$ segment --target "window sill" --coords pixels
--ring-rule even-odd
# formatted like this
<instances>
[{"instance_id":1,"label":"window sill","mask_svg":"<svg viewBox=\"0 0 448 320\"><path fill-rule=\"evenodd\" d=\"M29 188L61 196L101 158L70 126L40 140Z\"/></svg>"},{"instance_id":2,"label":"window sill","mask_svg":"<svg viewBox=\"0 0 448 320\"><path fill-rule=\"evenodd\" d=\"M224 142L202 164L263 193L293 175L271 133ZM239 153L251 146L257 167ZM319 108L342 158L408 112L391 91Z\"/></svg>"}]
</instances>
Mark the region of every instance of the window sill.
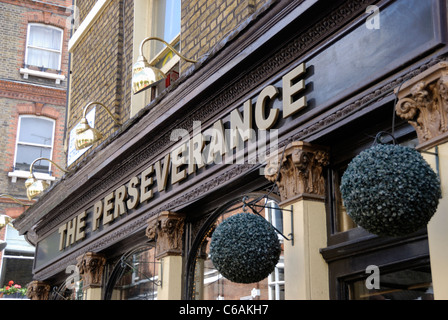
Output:
<instances>
[{"instance_id":1,"label":"window sill","mask_svg":"<svg viewBox=\"0 0 448 320\"><path fill-rule=\"evenodd\" d=\"M28 75L44 78L56 80L55 81L56 85L61 83L61 81L65 80L65 76L63 75L52 73L34 70L26 68L20 68L20 74L22 74L24 79L28 79Z\"/></svg>"},{"instance_id":2,"label":"window sill","mask_svg":"<svg viewBox=\"0 0 448 320\"><path fill-rule=\"evenodd\" d=\"M23 179L27 179L28 178L30 174L29 171L15 170L17 171L9 172L8 171L8 176L11 177L11 182L16 184L17 178ZM48 174L42 173L34 173L35 178L41 180L45 180L48 182L54 181L56 178Z\"/></svg>"}]
</instances>

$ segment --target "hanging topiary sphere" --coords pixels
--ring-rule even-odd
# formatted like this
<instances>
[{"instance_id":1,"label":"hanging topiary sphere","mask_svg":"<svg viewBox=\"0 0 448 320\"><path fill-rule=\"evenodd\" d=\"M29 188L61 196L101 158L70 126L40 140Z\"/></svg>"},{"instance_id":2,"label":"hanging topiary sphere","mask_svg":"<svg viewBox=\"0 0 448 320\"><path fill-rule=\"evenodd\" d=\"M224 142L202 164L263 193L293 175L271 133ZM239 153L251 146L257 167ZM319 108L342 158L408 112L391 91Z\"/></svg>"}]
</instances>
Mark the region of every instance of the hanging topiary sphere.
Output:
<instances>
[{"instance_id":1,"label":"hanging topiary sphere","mask_svg":"<svg viewBox=\"0 0 448 320\"><path fill-rule=\"evenodd\" d=\"M422 157L419 152L412 148L398 145L379 144L362 152L351 161L341 180L341 194L348 214L354 222L371 233L384 236L400 236L412 233L427 225L437 208L441 195L440 182L436 174Z\"/></svg>"},{"instance_id":2,"label":"hanging topiary sphere","mask_svg":"<svg viewBox=\"0 0 448 320\"><path fill-rule=\"evenodd\" d=\"M255 214L247 213L241 213L232 216L224 220L216 229L212 235L210 246L210 254L211 260L216 268L224 277L233 282L240 283L252 283L261 281L274 271L275 267L279 260L281 252L281 246L277 234L270 223L260 216Z\"/></svg>"}]
</instances>

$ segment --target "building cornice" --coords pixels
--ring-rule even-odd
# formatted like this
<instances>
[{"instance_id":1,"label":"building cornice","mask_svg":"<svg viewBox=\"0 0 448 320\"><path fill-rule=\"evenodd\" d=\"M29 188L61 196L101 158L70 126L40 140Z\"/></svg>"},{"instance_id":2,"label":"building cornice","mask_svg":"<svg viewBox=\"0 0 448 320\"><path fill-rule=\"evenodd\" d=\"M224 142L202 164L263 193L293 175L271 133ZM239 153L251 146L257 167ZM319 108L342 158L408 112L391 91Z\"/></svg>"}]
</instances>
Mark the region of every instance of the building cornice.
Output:
<instances>
[{"instance_id":1,"label":"building cornice","mask_svg":"<svg viewBox=\"0 0 448 320\"><path fill-rule=\"evenodd\" d=\"M32 0L4 0L1 2L13 5L20 6L28 8L35 10L45 10L53 12L59 14L69 16L72 14L70 8L71 7L67 7L54 4L50 3L45 3L44 1Z\"/></svg>"},{"instance_id":2,"label":"building cornice","mask_svg":"<svg viewBox=\"0 0 448 320\"><path fill-rule=\"evenodd\" d=\"M0 80L0 97L29 101L42 103L46 104L61 105L65 105L66 97L66 89L51 88L32 84L28 84L23 82L10 81L6 80Z\"/></svg>"}]
</instances>

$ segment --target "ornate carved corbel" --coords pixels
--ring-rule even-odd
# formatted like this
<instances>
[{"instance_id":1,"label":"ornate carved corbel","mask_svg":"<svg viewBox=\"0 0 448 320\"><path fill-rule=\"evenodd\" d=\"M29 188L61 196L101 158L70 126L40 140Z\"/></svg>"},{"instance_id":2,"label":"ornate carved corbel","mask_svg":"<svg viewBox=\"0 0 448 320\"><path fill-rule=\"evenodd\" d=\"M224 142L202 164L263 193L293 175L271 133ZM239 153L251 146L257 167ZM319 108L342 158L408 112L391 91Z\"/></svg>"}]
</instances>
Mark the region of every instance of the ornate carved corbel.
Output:
<instances>
[{"instance_id":1,"label":"ornate carved corbel","mask_svg":"<svg viewBox=\"0 0 448 320\"><path fill-rule=\"evenodd\" d=\"M33 281L28 284L27 289L27 296L32 300L48 300L49 295L50 291L50 285L44 282L40 281Z\"/></svg>"},{"instance_id":2,"label":"ornate carved corbel","mask_svg":"<svg viewBox=\"0 0 448 320\"><path fill-rule=\"evenodd\" d=\"M104 268L106 262L106 258L101 254L90 252L88 252L77 258L77 266L83 282L83 288L99 287L102 283L102 279Z\"/></svg>"},{"instance_id":3,"label":"ornate carved corbel","mask_svg":"<svg viewBox=\"0 0 448 320\"><path fill-rule=\"evenodd\" d=\"M448 141L448 62L440 62L417 76L405 82L401 87L396 89L396 93L399 99L396 106L396 111L397 115L406 120L415 128L419 141L417 148L421 150L430 148L441 143Z\"/></svg>"},{"instance_id":4,"label":"ornate carved corbel","mask_svg":"<svg viewBox=\"0 0 448 320\"><path fill-rule=\"evenodd\" d=\"M148 221L148 226L146 230L146 234L149 239L156 242L156 258L159 259L169 255L182 255L182 239L184 227L184 221L185 217L184 215L168 211L164 211L159 214Z\"/></svg>"},{"instance_id":5,"label":"ornate carved corbel","mask_svg":"<svg viewBox=\"0 0 448 320\"><path fill-rule=\"evenodd\" d=\"M326 148L319 146L314 146L308 143L302 141L294 142L287 146L285 150L279 150L279 153L268 160L265 172L265 176L268 180L277 184L280 193L282 204L283 205L296 199L306 197L304 198L324 199L325 195L325 180L323 174L323 168L329 164L329 155Z\"/></svg>"}]
</instances>

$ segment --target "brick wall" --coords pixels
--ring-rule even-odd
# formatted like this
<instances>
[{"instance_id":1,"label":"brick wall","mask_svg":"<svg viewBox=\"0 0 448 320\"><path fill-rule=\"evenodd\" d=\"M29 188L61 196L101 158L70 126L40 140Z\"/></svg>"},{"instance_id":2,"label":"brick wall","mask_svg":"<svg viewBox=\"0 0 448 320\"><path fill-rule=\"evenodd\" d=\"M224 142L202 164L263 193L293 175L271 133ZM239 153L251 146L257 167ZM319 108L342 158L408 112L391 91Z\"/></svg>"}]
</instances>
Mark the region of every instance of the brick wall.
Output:
<instances>
[{"instance_id":1,"label":"brick wall","mask_svg":"<svg viewBox=\"0 0 448 320\"><path fill-rule=\"evenodd\" d=\"M63 166L65 162L65 157L63 146L66 100L66 80L58 85L52 80L30 76L27 80L18 71L23 67L25 56L26 40L28 29L28 23L39 23L54 26L64 30L63 40L64 42L61 63L63 74L68 75L68 56L67 45L69 38L69 31L65 26L70 13L63 5L71 6L71 0L58 0L37 2L29 0L16 1L10 0L0 0L0 33L2 37L2 45L0 49L0 154L0 193L5 193L21 199L27 198L23 179L18 179L14 184L8 174L13 171L17 136L17 128L20 115L32 115L48 117L55 120L55 135L52 159L57 163ZM0 213L5 213L9 207L16 207L18 205L2 198L0 198ZM57 168L52 172L56 177L60 177L62 173Z\"/></svg>"},{"instance_id":2,"label":"brick wall","mask_svg":"<svg viewBox=\"0 0 448 320\"><path fill-rule=\"evenodd\" d=\"M29 76L29 79L24 79L19 71L24 65L28 23L39 23L56 27L64 30L63 37L63 47L61 63L62 74L67 76L68 64L68 55L67 46L70 35L70 30L66 27L70 12L61 7L40 5L29 0L21 1L2 0L0 3L0 33L2 36L2 41L0 71L0 79L8 79L51 86L61 88L66 88L66 81L63 81L60 85L56 85L54 80ZM71 1L67 0L62 0L58 1L46 1L49 3L71 3ZM50 8L54 12L48 11Z\"/></svg>"},{"instance_id":3,"label":"brick wall","mask_svg":"<svg viewBox=\"0 0 448 320\"><path fill-rule=\"evenodd\" d=\"M265 3L265 0L202 0L200 1L182 1L181 16L181 41L182 53L187 57L197 59L208 52L227 35ZM183 69L189 66L185 65Z\"/></svg>"},{"instance_id":4,"label":"brick wall","mask_svg":"<svg viewBox=\"0 0 448 320\"><path fill-rule=\"evenodd\" d=\"M124 121L122 114L124 77L123 34L123 11L129 16L133 11L133 7L127 4L124 11L121 0L113 0L107 5L102 14L80 42L72 51L72 63L70 109L70 118L68 122L68 131L72 130L81 120L82 110L89 102L96 101L103 103L110 111ZM95 128L104 134L105 138L117 129L110 117L101 106L96 105ZM89 1L79 1L77 5L81 16L85 16L90 10L93 4ZM127 54L128 60L128 65L132 63L132 51L128 50ZM88 155L91 151L89 150L74 163L76 164ZM132 37L127 36L126 40L127 44L132 43ZM131 75L129 70L128 75L128 84L130 88ZM128 21L127 31L131 33Z\"/></svg>"},{"instance_id":5,"label":"brick wall","mask_svg":"<svg viewBox=\"0 0 448 320\"><path fill-rule=\"evenodd\" d=\"M70 31L67 27L67 19L70 15L70 11L65 8L72 4L72 0L42 0L38 2L30 0L0 0L0 33L1 37L0 56L0 194L7 194L20 199L26 199L25 179L19 177L15 183L7 174L13 171L19 119L20 115L30 115L41 116L55 120L55 131L52 160L63 167L65 163L65 155L63 147L66 107L66 80L57 85L54 80L30 76L25 80L18 70L24 67L26 42L28 27L28 23L39 23L53 26L63 29L63 47L61 63L62 74L68 76L68 52L67 47ZM6 197L0 196L0 214L6 214L15 218L23 212L25 208ZM63 175L57 167L52 166L53 175L58 178ZM4 237L4 228L0 233L0 240Z\"/></svg>"},{"instance_id":6,"label":"brick wall","mask_svg":"<svg viewBox=\"0 0 448 320\"><path fill-rule=\"evenodd\" d=\"M112 0L81 42L72 51L72 66L70 116L68 124L68 131L72 130L80 121L83 107L90 101L98 101L104 104L124 122L129 119L130 113L132 67L133 61L132 43L133 25L133 1ZM182 1L181 24L181 52L187 57L196 59L208 52L230 32L245 20L267 1L265 0L209 0L193 1ZM105 139L117 129L108 115L97 105L95 128L105 134ZM82 21L91 10L96 1L91 0L81 1L77 0L76 4ZM73 165L77 164L94 151L94 147L83 154ZM189 63L184 66L189 67Z\"/></svg>"},{"instance_id":7,"label":"brick wall","mask_svg":"<svg viewBox=\"0 0 448 320\"><path fill-rule=\"evenodd\" d=\"M80 23L82 23L82 22L88 14L95 4L96 4L97 0L75 0L75 5L79 11L79 15Z\"/></svg>"},{"instance_id":8,"label":"brick wall","mask_svg":"<svg viewBox=\"0 0 448 320\"><path fill-rule=\"evenodd\" d=\"M122 67L123 73L121 86L122 90L121 113L120 111L121 119L122 123L123 123L130 118L131 105L132 85L131 87L132 79L133 51L133 39L134 17L134 1L126 1L124 8L124 28L123 32L124 36L123 43L123 60L124 62Z\"/></svg>"}]
</instances>

